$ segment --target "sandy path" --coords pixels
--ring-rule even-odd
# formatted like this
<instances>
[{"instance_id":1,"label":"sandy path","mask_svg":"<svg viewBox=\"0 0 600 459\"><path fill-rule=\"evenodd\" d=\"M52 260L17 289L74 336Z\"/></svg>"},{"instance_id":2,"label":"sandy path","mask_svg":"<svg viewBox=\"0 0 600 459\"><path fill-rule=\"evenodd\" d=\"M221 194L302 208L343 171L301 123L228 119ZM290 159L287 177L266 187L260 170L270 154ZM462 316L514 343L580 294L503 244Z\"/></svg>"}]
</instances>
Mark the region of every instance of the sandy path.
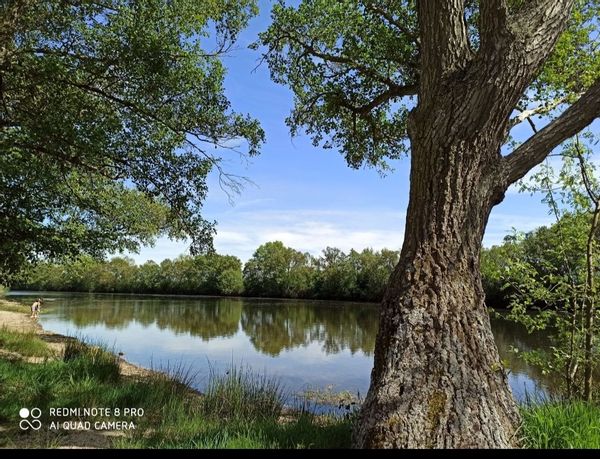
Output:
<instances>
[{"instance_id":1,"label":"sandy path","mask_svg":"<svg viewBox=\"0 0 600 459\"><path fill-rule=\"evenodd\" d=\"M36 321L32 319L25 313L0 310L0 328L5 327L9 330L24 333L37 333L41 330L41 326Z\"/></svg>"}]
</instances>

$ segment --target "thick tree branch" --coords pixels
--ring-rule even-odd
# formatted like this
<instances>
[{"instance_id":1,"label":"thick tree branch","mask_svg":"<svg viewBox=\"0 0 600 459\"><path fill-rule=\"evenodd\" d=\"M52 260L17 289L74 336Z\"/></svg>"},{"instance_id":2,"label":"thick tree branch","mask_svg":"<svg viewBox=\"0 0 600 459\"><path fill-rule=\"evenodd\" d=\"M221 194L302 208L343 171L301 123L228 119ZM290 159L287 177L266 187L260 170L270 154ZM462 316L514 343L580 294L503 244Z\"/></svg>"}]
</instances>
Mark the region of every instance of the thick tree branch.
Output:
<instances>
[{"instance_id":1,"label":"thick tree branch","mask_svg":"<svg viewBox=\"0 0 600 459\"><path fill-rule=\"evenodd\" d=\"M506 0L485 0L480 3L480 28L481 50L486 52L500 45L501 41L501 37L507 33L508 15L508 8Z\"/></svg>"},{"instance_id":2,"label":"thick tree branch","mask_svg":"<svg viewBox=\"0 0 600 459\"><path fill-rule=\"evenodd\" d=\"M535 78L539 75L544 62L549 58L557 41L566 28L575 0L530 0L519 2L504 0L480 0L480 31L481 45L473 65L467 70L473 70L475 90L470 93L477 93L477 87L482 90L479 103L488 103L490 107L494 107L494 116L509 123L511 113Z\"/></svg>"},{"instance_id":3,"label":"thick tree branch","mask_svg":"<svg viewBox=\"0 0 600 459\"><path fill-rule=\"evenodd\" d=\"M465 67L472 54L469 44L466 21L464 16L465 10L464 0L421 0L416 2L419 25L421 44L421 94L425 95L434 91L443 75Z\"/></svg>"},{"instance_id":4,"label":"thick tree branch","mask_svg":"<svg viewBox=\"0 0 600 459\"><path fill-rule=\"evenodd\" d=\"M538 58L545 59L554 46L558 38L566 27L576 0L532 0L526 3L511 17L510 26L511 30L518 38L521 43L522 52L533 65L538 65Z\"/></svg>"},{"instance_id":5,"label":"thick tree branch","mask_svg":"<svg viewBox=\"0 0 600 459\"><path fill-rule=\"evenodd\" d=\"M580 98L560 116L533 136L509 155L502 159L506 169L507 186L522 178L529 170L541 162L555 147L576 134L594 121L600 114L600 80L597 80Z\"/></svg>"}]
</instances>

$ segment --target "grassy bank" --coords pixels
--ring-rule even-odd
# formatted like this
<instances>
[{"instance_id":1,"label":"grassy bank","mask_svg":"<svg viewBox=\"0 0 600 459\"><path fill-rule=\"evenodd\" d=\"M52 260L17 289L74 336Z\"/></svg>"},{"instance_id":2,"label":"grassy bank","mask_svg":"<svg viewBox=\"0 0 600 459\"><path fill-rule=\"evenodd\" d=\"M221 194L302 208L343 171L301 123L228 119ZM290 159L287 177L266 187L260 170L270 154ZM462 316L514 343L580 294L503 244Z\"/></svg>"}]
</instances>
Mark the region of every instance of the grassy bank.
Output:
<instances>
[{"instance_id":1,"label":"grassy bank","mask_svg":"<svg viewBox=\"0 0 600 459\"><path fill-rule=\"evenodd\" d=\"M52 419L48 415L49 407L109 407L118 408L135 407L144 409L143 417L118 417L119 421L133 421L136 428L97 445L124 448L282 448L343 447L349 444L351 425L347 419L317 416L308 413L284 411L284 394L275 381L257 375L245 370L234 369L222 375L212 375L205 393L201 395L191 389L185 372L175 371L168 375L155 372L143 377L132 378L121 375L118 358L104 349L74 341L68 342L61 358L51 358L34 336L2 330L0 334L0 344L7 344L13 352L46 357L42 363L31 363L0 357L0 424L3 428L0 438L0 446L19 446L23 441L24 434L18 430L19 410L23 407L39 407L42 411L41 421L46 427ZM73 441L73 437L66 437L64 432L50 432L43 429L38 432L27 432L27 445L35 447L59 446Z\"/></svg>"},{"instance_id":2,"label":"grassy bank","mask_svg":"<svg viewBox=\"0 0 600 459\"><path fill-rule=\"evenodd\" d=\"M0 349L10 352L15 352L25 357L45 357L50 355L50 351L44 341L37 337L35 333L31 332L25 333L18 333L10 331L5 327L0 327Z\"/></svg>"},{"instance_id":3,"label":"grassy bank","mask_svg":"<svg viewBox=\"0 0 600 459\"><path fill-rule=\"evenodd\" d=\"M5 311L12 312L16 312L24 314L30 313L29 307L19 303L13 301L7 300L0 296L0 310Z\"/></svg>"}]
</instances>

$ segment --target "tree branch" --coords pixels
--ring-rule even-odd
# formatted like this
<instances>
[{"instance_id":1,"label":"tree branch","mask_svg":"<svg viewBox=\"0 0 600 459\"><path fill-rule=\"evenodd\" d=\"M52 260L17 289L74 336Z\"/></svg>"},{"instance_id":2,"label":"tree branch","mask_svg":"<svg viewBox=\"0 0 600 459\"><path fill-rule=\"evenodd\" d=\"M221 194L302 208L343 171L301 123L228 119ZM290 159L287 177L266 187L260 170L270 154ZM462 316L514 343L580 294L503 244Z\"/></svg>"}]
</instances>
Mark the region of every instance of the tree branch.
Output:
<instances>
[{"instance_id":1,"label":"tree branch","mask_svg":"<svg viewBox=\"0 0 600 459\"><path fill-rule=\"evenodd\" d=\"M375 4L372 0L364 0L364 6L366 10L378 15L385 19L388 23L394 27L401 33L407 37L416 44L418 45L420 41L418 36L415 31L409 29L400 19L395 17L386 9L380 6Z\"/></svg>"},{"instance_id":2,"label":"tree branch","mask_svg":"<svg viewBox=\"0 0 600 459\"><path fill-rule=\"evenodd\" d=\"M441 77L445 74L465 67L472 54L469 44L466 21L464 16L465 10L464 0L419 0L417 4L417 8L421 45L421 95L427 94L434 91L438 84Z\"/></svg>"},{"instance_id":3,"label":"tree branch","mask_svg":"<svg viewBox=\"0 0 600 459\"><path fill-rule=\"evenodd\" d=\"M510 120L509 125L509 129L511 129L517 125L524 121L529 121L532 116L541 115L547 114L554 109L567 100L567 96L563 96L548 103L543 105L538 106L532 109L524 110L519 110L522 112L520 114Z\"/></svg>"},{"instance_id":4,"label":"tree branch","mask_svg":"<svg viewBox=\"0 0 600 459\"><path fill-rule=\"evenodd\" d=\"M357 107L352 104L344 98L340 98L339 103L350 110L354 113L360 115L366 115L374 109L392 99L416 94L418 90L418 86L416 85L402 86L393 87L376 96L369 102Z\"/></svg>"},{"instance_id":5,"label":"tree branch","mask_svg":"<svg viewBox=\"0 0 600 459\"><path fill-rule=\"evenodd\" d=\"M480 3L480 30L481 50L488 50L499 46L501 41L501 37L506 34L508 30L507 26L508 22L508 9L506 0L485 0Z\"/></svg>"},{"instance_id":6,"label":"tree branch","mask_svg":"<svg viewBox=\"0 0 600 459\"><path fill-rule=\"evenodd\" d=\"M593 188L590 178L588 174L584 157L581 148L580 143L579 136L576 136L576 140L574 145L576 153L576 155L579 165L584 187L589 197L596 205L596 209L598 208L598 204L599 198L596 194Z\"/></svg>"},{"instance_id":7,"label":"tree branch","mask_svg":"<svg viewBox=\"0 0 600 459\"><path fill-rule=\"evenodd\" d=\"M98 1L89 1L88 3L90 4L115 13L117 13L121 12L121 8L118 7L113 5ZM73 7L78 8L82 7L82 6L81 2L77 1L67 0L62 0L66 3L72 6Z\"/></svg>"},{"instance_id":8,"label":"tree branch","mask_svg":"<svg viewBox=\"0 0 600 459\"><path fill-rule=\"evenodd\" d=\"M111 165L107 165L97 166L84 161L77 154L71 155L62 152L55 149L49 149L38 144L22 142L12 142L12 146L26 150L31 150L59 161L59 163L67 163L74 167L79 167L91 173L96 173L101 176L110 180L117 180L123 178L125 178L118 173L109 174L108 172L109 168L115 168Z\"/></svg>"},{"instance_id":9,"label":"tree branch","mask_svg":"<svg viewBox=\"0 0 600 459\"><path fill-rule=\"evenodd\" d=\"M322 51L316 48L312 44L306 43L289 32L285 34L285 38L286 38L303 48L305 52L326 62L346 65L367 77L371 78L390 87L403 87L392 79L381 74L373 69L358 62L346 56L333 54Z\"/></svg>"},{"instance_id":10,"label":"tree branch","mask_svg":"<svg viewBox=\"0 0 600 459\"><path fill-rule=\"evenodd\" d=\"M544 160L555 147L576 134L594 121L600 114L600 78L570 107L560 116L529 139L512 153L502 159L506 172L507 186L522 178L529 170Z\"/></svg>"},{"instance_id":11,"label":"tree branch","mask_svg":"<svg viewBox=\"0 0 600 459\"><path fill-rule=\"evenodd\" d=\"M531 0L523 5L511 18L510 25L511 31L519 36L522 47L521 51L535 66L540 58L545 59L554 46L558 38L566 27L576 0Z\"/></svg>"}]
</instances>

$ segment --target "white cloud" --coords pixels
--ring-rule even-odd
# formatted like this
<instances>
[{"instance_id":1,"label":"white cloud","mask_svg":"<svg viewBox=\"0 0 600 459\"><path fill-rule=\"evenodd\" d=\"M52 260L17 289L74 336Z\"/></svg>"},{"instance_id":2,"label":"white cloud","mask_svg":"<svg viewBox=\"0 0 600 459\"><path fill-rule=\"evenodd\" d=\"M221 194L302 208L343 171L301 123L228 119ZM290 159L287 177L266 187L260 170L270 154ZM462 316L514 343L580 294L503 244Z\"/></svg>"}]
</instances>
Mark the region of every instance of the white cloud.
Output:
<instances>
[{"instance_id":1,"label":"white cloud","mask_svg":"<svg viewBox=\"0 0 600 459\"><path fill-rule=\"evenodd\" d=\"M256 201L256 208L252 211L252 203L242 206L231 208L216 217L218 221L215 248L219 253L235 255L245 263L260 245L270 241L280 240L286 245L318 256L325 247L336 247L345 251L372 248L376 250L384 248L399 250L403 242L405 219L405 213L386 209L366 209L344 210L314 209L280 210L263 207L265 201ZM554 218L546 214L542 203L534 207L515 209L514 203L507 212L497 208L491 214L483 245L488 246L501 243L504 237L512 232L512 228L522 231L528 231L540 226L551 224ZM174 258L187 251L189 244L184 242L174 242L162 237L153 248L143 248L140 254L131 256L139 263L150 259L159 262L166 258Z\"/></svg>"},{"instance_id":2,"label":"white cloud","mask_svg":"<svg viewBox=\"0 0 600 459\"><path fill-rule=\"evenodd\" d=\"M230 213L220 221L215 239L215 245L218 251L237 255L244 261L248 259L257 247L265 242L279 240L290 247L317 255L326 247L331 246L347 251L353 248L359 250L369 247L376 249L387 248L399 249L402 243L404 223L404 213L397 212L369 210L342 211L336 210L318 210L304 209L280 211L271 209L254 212L244 211Z\"/></svg>"},{"instance_id":3,"label":"white cloud","mask_svg":"<svg viewBox=\"0 0 600 459\"><path fill-rule=\"evenodd\" d=\"M231 231L225 230L219 230L217 234L217 239L220 244L245 244L251 242L251 238L246 234L242 232Z\"/></svg>"},{"instance_id":4,"label":"white cloud","mask_svg":"<svg viewBox=\"0 0 600 459\"><path fill-rule=\"evenodd\" d=\"M279 240L288 246L317 255L328 246L337 247L345 251L352 249L361 250L369 247L377 250L382 248L399 249L402 245L404 225L404 213L385 210L355 210L351 211L312 209L287 210L265 209L249 210L250 204L231 209L216 217L218 221L217 232L214 240L216 249L219 253L235 255L244 261L250 258L258 246L266 242ZM140 253L130 255L138 264L149 259L159 262L166 258L174 258L187 251L189 243L172 241L161 237L153 248L147 247L142 249Z\"/></svg>"}]
</instances>

